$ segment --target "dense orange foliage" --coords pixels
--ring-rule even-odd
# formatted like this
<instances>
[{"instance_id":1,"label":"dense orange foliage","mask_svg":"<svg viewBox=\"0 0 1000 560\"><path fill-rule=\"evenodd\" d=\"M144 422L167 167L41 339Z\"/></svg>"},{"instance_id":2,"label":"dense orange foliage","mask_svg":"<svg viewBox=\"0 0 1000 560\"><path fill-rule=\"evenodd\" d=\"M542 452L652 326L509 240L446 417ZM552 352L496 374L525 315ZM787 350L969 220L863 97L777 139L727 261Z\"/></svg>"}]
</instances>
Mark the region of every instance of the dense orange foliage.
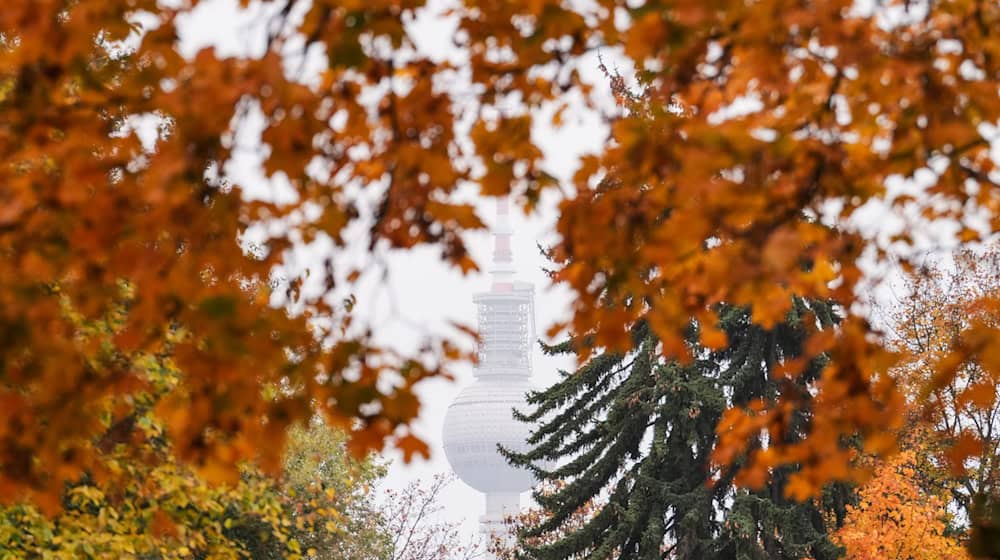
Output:
<instances>
[{"instance_id":1,"label":"dense orange foliage","mask_svg":"<svg viewBox=\"0 0 1000 560\"><path fill-rule=\"evenodd\" d=\"M770 448L753 452L741 481L761 480L769 467L788 462L803 464L787 487L796 498L814 494L825 480L852 474L851 452L843 446L844 437L860 432L874 451L888 448L903 417L903 399L886 373L894 361L855 306L862 276L858 259L870 241L846 219L870 200L886 200L889 208L921 203L900 195L888 198L885 183L890 176L910 177L933 164L933 185L926 191L943 203L923 205L928 216L966 220L968 211L982 211L987 232L1000 227L1000 191L993 182L989 143L976 128L1000 119L1000 42L993 32L1000 21L1000 7L994 2L936 1L925 14L903 2L888 2L896 12L892 25L857 8L852 1L761 0L756 2L700 1L651 2L631 13L632 27L617 36L639 70L637 88L617 87L627 113L612 124L612 141L603 153L586 159L576 178L577 195L563 204L559 228L565 239L554 251L568 263L558 276L576 290L574 329L582 331L598 326L597 343L619 346L627 341L621 325L645 315L663 340L666 353L685 355L681 336L690 316L714 325L713 305L723 302L752 306L755 321L771 326L786 314L792 295L835 299L847 314L837 331L814 334L807 346L809 354L828 352L832 360L816 387L812 433L804 442L784 443L783 432L799 402L790 396L772 406L761 401L745 410L731 410L720 423L719 462L727 463L744 451L750 432L770 431ZM997 328L971 323L960 345L939 364L937 381L949 379L957 365L974 355L995 380L1000 377ZM905 248L913 231L906 229L895 241ZM616 225L594 236L593 222ZM716 345L719 338L708 328L704 343ZM986 297L976 304L995 309L997 301ZM976 239L978 231L965 229L962 239ZM795 363L783 375L797 375Z\"/></svg>"},{"instance_id":2,"label":"dense orange foliage","mask_svg":"<svg viewBox=\"0 0 1000 560\"><path fill-rule=\"evenodd\" d=\"M411 387L459 356L453 344L432 340L418 355L402 356L374 346L365 328L349 329L350 311L323 298L336 282L353 282L358 274L329 266L315 282L326 287L319 295L307 295L296 278L284 293L271 293L271 272L293 240L324 234L340 245L344 228L360 219L356 196L347 194L351 186L373 184L383 189L376 212L369 217L370 243L406 248L419 243L438 243L445 259L467 270L472 266L457 232L481 226L469 206L448 201L463 174L448 161L455 137L446 116L447 98L424 79L435 67L421 58L402 64L365 52L366 34L375 33L397 49L407 43L401 19L409 7L393 3L368 3L362 12L351 13L334 3L316 1L305 19L271 35L266 54L255 59L224 58L207 48L188 60L177 52L177 20L195 3L146 0L25 0L5 3L0 13L0 306L0 500L8 501L27 492L55 508L65 480L74 480L96 465L94 440L110 426L129 426L134 394L148 383L129 356L162 351L167 335L180 338L172 357L183 373L181 384L158 406L180 455L214 478L233 478L238 460L252 458L277 468L286 426L318 409L335 425L353 429L355 449L379 448L389 438L408 456L428 450L405 426L419 409ZM283 173L298 196L291 204L254 200L219 172L231 155L233 129L256 106L267 124L262 139L271 149L263 165L268 175ZM293 31L325 44L331 58L316 88L297 82L279 55ZM129 306L110 354L80 338L63 304L92 319L123 300ZM407 93L386 94L372 116L357 98L360 90L389 79L413 83ZM152 151L144 151L130 119L142 115L157 117L161 125ZM286 223L263 244L251 247L238 241L252 223ZM291 317L274 302L302 303L307 313ZM375 385L387 370L398 374L394 383ZM306 172L310 161L322 163L326 174ZM360 161L350 150L366 150L370 157ZM110 400L114 418L101 414Z\"/></svg>"},{"instance_id":3,"label":"dense orange foliage","mask_svg":"<svg viewBox=\"0 0 1000 560\"><path fill-rule=\"evenodd\" d=\"M850 560L943 560L958 560L969 557L957 539L945 533L948 514L944 501L940 497L922 493L917 481L919 475L912 465L916 455L910 450L894 455L891 461L879 465L875 470L874 477L859 490L859 504L849 507L844 526L834 534L834 542L846 549L846 558Z\"/></svg>"},{"instance_id":4,"label":"dense orange foliage","mask_svg":"<svg viewBox=\"0 0 1000 560\"><path fill-rule=\"evenodd\" d=\"M58 291L85 315L98 314L128 281L132 307L117 339L123 351L155 351L166 329L187 333L176 359L186 376L174 399L162 408L182 456L205 465L225 465L258 452L273 459L283 427L315 405L340 424L360 419L359 446L375 446L394 434L407 452L425 451L402 427L418 408L409 388L458 353L439 342L415 360L371 347L369 337L341 334L346 311L292 287L287 299L305 301L311 315L335 317L322 347L301 318L269 308L268 274L292 240L324 233L339 243L348 224L367 224L371 246L437 243L444 258L466 270L473 268L459 233L481 225L473 210L450 196L463 181L475 181L487 195L512 191L526 208L555 181L541 169L541 151L532 137L534 108L590 93L577 74L581 55L603 48L631 60L635 76L610 76L622 110L612 117L607 149L585 158L560 209L557 279L575 291L573 331L594 333L599 346L623 347L629 322L647 316L669 355L685 356L682 334L692 316L702 321L705 344L722 344L711 309L719 302L752 306L754 320L769 326L783 317L793 296L836 299L847 313L840 329L811 336L809 354L830 353L831 363L815 388L813 433L802 443L784 443L780 435L798 400L729 411L720 426L720 463L742 454L750 432L769 430L771 447L752 452L744 480L758 479L775 463L801 463L787 489L799 498L816 492L824 481L853 472L843 437L859 432L873 451L890 448L903 416L903 398L886 372L896 360L853 306L862 276L857 259L872 242L846 219L872 199L893 208L915 206L928 217L958 219L962 243L1000 230L1000 198L984 126L1000 121L1000 5L991 0L942 0L928 4L889 0L868 11L851 0L677 0L634 3L600 0L574 8L556 1L468 2L454 9L459 68L416 55L405 26L421 1L291 1L277 14L264 56L250 60L223 58L208 49L187 60L175 52L176 18L196 3L143 0L14 0L0 14L0 185L0 499L27 488L50 491L88 465L91 439L103 429L93 403L110 398L128 415L128 394L144 382L123 362L94 364L93 350L78 343L51 293ZM231 154L231 129L255 105L265 116L266 172L285 174L298 195L295 203L249 202L238 185L212 178ZM1000 378L1000 330L973 320L934 366L933 386L947 383L973 357L994 383ZM250 223L298 215L306 207L321 209L316 219L282 230L247 258L236 240ZM298 83L279 55L303 48L302 40L327 63L314 83ZM931 177L934 204L886 192L885 180L920 173ZM154 152L145 154L126 123L135 114L159 114L165 123ZM133 32L127 21L139 10L154 24L127 54L109 44ZM387 396L374 383L386 369L402 372L403 381ZM352 283L357 275L332 268L318 284ZM379 201L368 220L358 214L358 190ZM461 74L472 82L454 97L445 90ZM970 305L997 310L996 297L983 297ZM905 248L914 231L905 228L893 242ZM458 136L471 123L469 143ZM261 388L281 387L264 399ZM374 400L378 413L361 413Z\"/></svg>"}]
</instances>

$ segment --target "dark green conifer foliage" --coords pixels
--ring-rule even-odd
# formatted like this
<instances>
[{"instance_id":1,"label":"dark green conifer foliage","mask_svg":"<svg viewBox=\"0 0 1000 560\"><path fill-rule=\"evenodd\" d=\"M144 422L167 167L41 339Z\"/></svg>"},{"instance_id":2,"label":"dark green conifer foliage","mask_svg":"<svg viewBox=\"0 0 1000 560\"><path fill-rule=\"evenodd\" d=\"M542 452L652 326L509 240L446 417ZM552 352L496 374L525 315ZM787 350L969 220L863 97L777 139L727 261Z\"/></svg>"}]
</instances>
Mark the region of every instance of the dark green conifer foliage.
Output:
<instances>
[{"instance_id":1,"label":"dark green conifer foliage","mask_svg":"<svg viewBox=\"0 0 1000 560\"><path fill-rule=\"evenodd\" d=\"M546 513L541 522L523 529L521 553L524 557L550 560L575 558L676 559L834 559L840 551L827 538L826 519L840 519L850 493L844 486L831 487L821 504L791 502L783 497L784 485L794 466L776 471L770 484L757 492L733 488L730 473L714 470L708 459L716 442L715 427L723 411L732 404L740 405L756 398L774 399L784 391L803 392L824 367L815 359L795 381L776 382L769 373L785 360L801 355L805 320L819 328L830 328L836 320L830 304L796 301L785 322L768 331L751 323L748 310L731 306L722 311L720 326L728 335L729 347L713 353L696 346L697 326L692 327L690 342L695 360L685 365L661 359L653 333L643 322L632 329L633 350L627 354L597 353L585 364L548 389L529 395L532 412L517 417L535 425L527 454L507 453L510 462L532 469L542 481L557 483L555 492L534 496ZM577 530L567 531L565 523L592 498L603 504L598 513ZM798 414L785 437L793 440L803 437L809 423L808 411ZM575 341L544 348L550 354L573 353Z\"/></svg>"}]
</instances>

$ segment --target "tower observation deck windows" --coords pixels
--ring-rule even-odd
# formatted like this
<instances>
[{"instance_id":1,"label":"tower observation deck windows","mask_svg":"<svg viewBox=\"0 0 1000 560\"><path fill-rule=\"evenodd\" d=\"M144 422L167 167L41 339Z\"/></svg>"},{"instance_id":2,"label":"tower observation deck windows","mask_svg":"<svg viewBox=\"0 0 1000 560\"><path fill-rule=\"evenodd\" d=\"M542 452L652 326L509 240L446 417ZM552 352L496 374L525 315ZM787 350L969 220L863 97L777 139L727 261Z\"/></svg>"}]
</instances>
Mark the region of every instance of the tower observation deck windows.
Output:
<instances>
[{"instance_id":1,"label":"tower observation deck windows","mask_svg":"<svg viewBox=\"0 0 1000 560\"><path fill-rule=\"evenodd\" d=\"M531 299L521 297L497 298L482 297L478 302L478 323L480 339L479 354L479 370L485 372L493 372L514 370L518 373L522 372L526 374L530 371L530 356L533 335L531 321Z\"/></svg>"}]
</instances>

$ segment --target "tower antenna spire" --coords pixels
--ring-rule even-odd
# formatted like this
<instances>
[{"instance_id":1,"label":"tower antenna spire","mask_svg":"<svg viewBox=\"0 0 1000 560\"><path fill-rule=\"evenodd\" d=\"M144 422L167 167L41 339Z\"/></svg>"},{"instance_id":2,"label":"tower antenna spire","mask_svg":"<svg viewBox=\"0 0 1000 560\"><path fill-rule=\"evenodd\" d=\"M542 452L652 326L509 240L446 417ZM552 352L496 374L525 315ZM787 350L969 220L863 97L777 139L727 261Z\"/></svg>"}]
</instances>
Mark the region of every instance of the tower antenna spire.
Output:
<instances>
[{"instance_id":1,"label":"tower antenna spire","mask_svg":"<svg viewBox=\"0 0 1000 560\"><path fill-rule=\"evenodd\" d=\"M496 219L492 230L493 246L492 266L490 272L493 278L492 291L513 291L514 265L511 241L514 232L510 220L510 195L505 195L496 199Z\"/></svg>"}]
</instances>

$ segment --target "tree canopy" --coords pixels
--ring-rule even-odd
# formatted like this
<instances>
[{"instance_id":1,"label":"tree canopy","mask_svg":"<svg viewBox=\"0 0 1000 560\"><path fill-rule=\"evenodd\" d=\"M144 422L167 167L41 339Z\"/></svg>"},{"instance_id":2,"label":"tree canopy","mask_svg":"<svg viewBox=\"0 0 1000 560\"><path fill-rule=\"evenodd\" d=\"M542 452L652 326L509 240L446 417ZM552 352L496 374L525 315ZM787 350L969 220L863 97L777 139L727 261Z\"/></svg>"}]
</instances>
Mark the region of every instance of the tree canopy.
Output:
<instances>
[{"instance_id":1,"label":"tree canopy","mask_svg":"<svg viewBox=\"0 0 1000 560\"><path fill-rule=\"evenodd\" d=\"M564 372L561 382L529 396L530 414L520 413L521 420L533 423L529 452L508 454L513 463L532 469L544 484L534 495L542 511L520 530L524 558L559 560L574 558L610 558L799 559L834 560L842 552L827 537L842 522L852 495L844 485L829 485L822 500L793 501L785 496L785 487L798 465L776 468L768 481L755 482L756 491L733 486L734 467L713 464L712 455L719 442L715 427L726 408L760 399L770 404L790 392L804 392L825 367L825 357L814 359L793 380L781 375L788 364L802 358L808 323L833 329L838 316L828 303L797 300L785 320L766 330L752 323L748 309L733 307L721 310L719 327L730 342L714 352L699 345L696 324L689 330L688 341L694 360L688 365L666 360L656 351L659 342L645 322L632 331L633 348L626 353L597 352L576 372ZM811 410L803 409L786 425L781 438L792 441L804 438L813 419ZM551 352L579 352L588 342L586 337L546 349ZM770 442L753 435L753 449L767 449ZM579 512L592 510L583 521Z\"/></svg>"},{"instance_id":2,"label":"tree canopy","mask_svg":"<svg viewBox=\"0 0 1000 560\"><path fill-rule=\"evenodd\" d=\"M947 503L953 511L959 512L964 525L975 529L970 545L974 555L992 557L1000 556L1000 540L996 537L1000 522L1000 387L975 357L962 364L947 382L936 383L933 366L962 342L961 334L973 321L993 326L1000 325L1000 313L977 304L980 299L1000 293L1000 253L994 248L986 251L963 251L941 262L930 262L906 277L902 287L905 293L884 306L882 316L889 324L893 342L905 355L892 372L908 400L910 411L905 429L912 468L921 472L920 482L926 494Z\"/></svg>"},{"instance_id":3,"label":"tree canopy","mask_svg":"<svg viewBox=\"0 0 1000 560\"><path fill-rule=\"evenodd\" d=\"M834 540L846 549L845 559L860 560L882 558L904 558L914 560L962 559L970 557L958 540L947 534L948 513L940 496L921 492L918 481L920 477L915 470L916 457L913 451L907 450L896 455L889 461L878 465L873 478L860 489L859 504L849 505L845 525L834 536Z\"/></svg>"},{"instance_id":4,"label":"tree canopy","mask_svg":"<svg viewBox=\"0 0 1000 560\"><path fill-rule=\"evenodd\" d=\"M463 356L451 339L432 339L412 356L375 345L370 329L334 296L338 285L349 293L362 273L334 259L351 227L363 231L367 248L432 245L463 272L474 269L460 233L482 226L472 206L455 198L458 187L469 183L488 195L512 193L526 210L557 183L545 170L534 130L538 110L578 100L599 105L578 71L588 52L614 53L625 73L607 72L620 109L608 115L610 134L601 152L585 156L571 185L562 185L554 278L575 293L570 331L595 334L595 346L624 351L635 323L645 318L668 357L691 360L683 335L692 316L703 326L701 343L716 349L727 344L715 311L722 304L748 308L755 324L771 329L789 312L793 296L834 301L846 312L838 329L810 332L802 358L782 372L791 378L823 352L832 358L808 393L815 414L807 437L788 442L776 436L806 404L803 394L736 405L721 416L715 460L725 463L749 452L739 482L758 481L781 463L799 464L785 487L795 498L817 493L827 481L853 473L844 439L859 433L869 451L891 450L905 402L887 371L898 359L856 305L865 275L859 257L900 253L905 267L924 226L908 223L887 238L857 224L862 210L877 206L948 222L959 244L990 238L1000 226L1000 193L990 147L1000 115L1000 5L990 0L754 0L668 0L639 3L603 0L578 5L552 1L464 2L451 10L457 63L424 56L407 27L424 4L417 0L262 2L267 23L260 53L238 59L206 49L186 58L177 50L178 23L197 6L197 0L44 0L9 2L0 14L0 411L0 501L27 494L56 506L63 486L99 464L95 443L108 425L133 415L131 396L149 382L123 353L158 353L172 336L180 379L175 390L157 406L178 456L217 478L233 477L239 460L254 458L276 471L286 426L320 411L331 424L351 429L353 449L379 448L388 440L409 456L428 450L406 427L419 409L412 386ZM1000 379L1000 329L972 319L931 367L930 388L944 386L973 358L993 383ZM237 133L253 114L263 120L264 171L295 193L288 198L254 196L227 173ZM123 281L131 292L128 308L113 336L120 353L103 355L67 316L62 301L87 318L99 317L117 302ZM334 248L323 266L275 287L271 275L293 245L320 236ZM147 117L159 124L155 142L143 147L135 119ZM986 311L1000 308L996 295L984 295L969 304ZM767 450L746 447L761 432L771 435ZM893 180L919 189L891 189ZM113 419L101 417L110 400Z\"/></svg>"},{"instance_id":5,"label":"tree canopy","mask_svg":"<svg viewBox=\"0 0 1000 560\"><path fill-rule=\"evenodd\" d=\"M67 487L62 500L63 510L52 518L27 501L0 508L0 560L49 559L59 560L137 558L173 559L196 558L226 559L249 558L262 560L297 559L380 560L391 556L391 537L372 490L385 468L371 460L354 461L346 451L343 435L317 423L308 429L293 429L281 477L270 477L249 465L242 468L239 482L229 485L209 484L188 467L172 459L163 439L155 436L140 448L142 453L158 456L158 462L137 461L134 450L122 447L102 457L112 476L99 480L85 478ZM148 431L157 429L148 417L141 421Z\"/></svg>"}]
</instances>

